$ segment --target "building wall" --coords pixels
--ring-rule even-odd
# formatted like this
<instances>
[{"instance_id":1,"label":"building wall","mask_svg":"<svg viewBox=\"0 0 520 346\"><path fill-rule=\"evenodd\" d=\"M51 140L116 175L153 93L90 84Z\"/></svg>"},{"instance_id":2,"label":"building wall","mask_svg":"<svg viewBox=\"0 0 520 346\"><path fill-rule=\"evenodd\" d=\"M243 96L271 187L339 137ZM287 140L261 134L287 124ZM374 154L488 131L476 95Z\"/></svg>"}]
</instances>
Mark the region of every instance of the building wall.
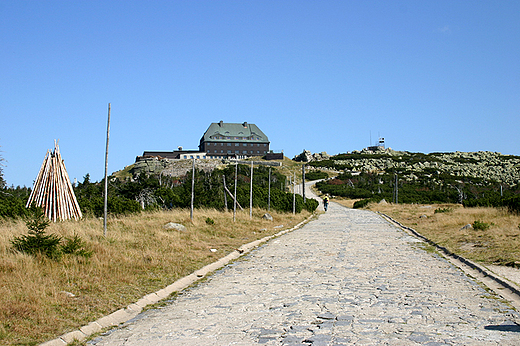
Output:
<instances>
[{"instance_id":1,"label":"building wall","mask_svg":"<svg viewBox=\"0 0 520 346\"><path fill-rule=\"evenodd\" d=\"M206 152L208 156L223 155L229 155L252 156L258 156L265 155L269 150L269 143L260 143L242 142L236 141L238 142L204 142L202 147L202 151Z\"/></svg>"}]
</instances>

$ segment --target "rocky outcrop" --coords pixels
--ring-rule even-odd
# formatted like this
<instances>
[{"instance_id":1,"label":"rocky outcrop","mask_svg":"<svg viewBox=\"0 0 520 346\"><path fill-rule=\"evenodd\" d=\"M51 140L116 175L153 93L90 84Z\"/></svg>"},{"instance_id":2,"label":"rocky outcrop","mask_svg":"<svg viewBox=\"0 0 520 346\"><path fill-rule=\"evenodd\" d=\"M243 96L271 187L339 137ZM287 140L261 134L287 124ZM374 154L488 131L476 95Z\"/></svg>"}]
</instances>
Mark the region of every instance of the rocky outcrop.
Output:
<instances>
[{"instance_id":1,"label":"rocky outcrop","mask_svg":"<svg viewBox=\"0 0 520 346\"><path fill-rule=\"evenodd\" d=\"M293 160L299 162L308 162L325 160L330 159L331 156L324 152L312 154L309 150L304 150L302 153L294 157Z\"/></svg>"},{"instance_id":2,"label":"rocky outcrop","mask_svg":"<svg viewBox=\"0 0 520 346\"><path fill-rule=\"evenodd\" d=\"M129 170L129 172L133 178L143 174L147 176L154 175L159 175L175 177L180 177L185 175L189 171L191 171L193 163L192 160L184 160L160 159L156 157L143 159L135 163ZM213 159L200 159L196 161L196 168L204 170L205 172L209 172L217 168L222 165L222 161Z\"/></svg>"},{"instance_id":3,"label":"rocky outcrop","mask_svg":"<svg viewBox=\"0 0 520 346\"><path fill-rule=\"evenodd\" d=\"M350 158L333 161L335 166L343 166L348 171L375 172L381 172L389 169L404 172L403 178L410 180L416 179L418 175L429 174L434 181L442 174L453 176L476 178L504 183L510 185L514 185L520 183L520 157L504 155L494 152L462 152L425 154L398 152L385 150L382 155L372 155L375 153L353 152L351 154L367 154L361 156L357 155Z\"/></svg>"}]
</instances>

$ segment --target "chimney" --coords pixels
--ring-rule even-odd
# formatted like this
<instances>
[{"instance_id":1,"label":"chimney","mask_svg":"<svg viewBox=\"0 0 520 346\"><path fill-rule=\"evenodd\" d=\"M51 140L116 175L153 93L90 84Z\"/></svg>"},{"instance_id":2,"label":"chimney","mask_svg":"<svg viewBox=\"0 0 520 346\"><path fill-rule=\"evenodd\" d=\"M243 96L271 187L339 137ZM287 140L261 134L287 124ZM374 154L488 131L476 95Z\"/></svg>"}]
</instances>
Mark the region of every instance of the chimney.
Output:
<instances>
[{"instance_id":1,"label":"chimney","mask_svg":"<svg viewBox=\"0 0 520 346\"><path fill-rule=\"evenodd\" d=\"M243 125L244 128L247 128L247 124L248 126L247 122L244 122Z\"/></svg>"},{"instance_id":2,"label":"chimney","mask_svg":"<svg viewBox=\"0 0 520 346\"><path fill-rule=\"evenodd\" d=\"M222 127L223 127L223 123L222 119L219 123L219 126Z\"/></svg>"}]
</instances>

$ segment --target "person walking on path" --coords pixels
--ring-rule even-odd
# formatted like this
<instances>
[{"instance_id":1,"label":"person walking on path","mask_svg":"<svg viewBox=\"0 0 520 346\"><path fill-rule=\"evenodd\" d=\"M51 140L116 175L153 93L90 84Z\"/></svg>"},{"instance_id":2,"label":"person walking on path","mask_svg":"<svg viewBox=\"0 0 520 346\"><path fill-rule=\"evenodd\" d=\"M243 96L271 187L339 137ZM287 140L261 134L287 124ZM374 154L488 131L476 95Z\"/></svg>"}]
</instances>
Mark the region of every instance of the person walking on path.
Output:
<instances>
[{"instance_id":1,"label":"person walking on path","mask_svg":"<svg viewBox=\"0 0 520 346\"><path fill-rule=\"evenodd\" d=\"M325 196L323 200L324 208L325 211L327 211L329 203L329 199L328 196Z\"/></svg>"}]
</instances>

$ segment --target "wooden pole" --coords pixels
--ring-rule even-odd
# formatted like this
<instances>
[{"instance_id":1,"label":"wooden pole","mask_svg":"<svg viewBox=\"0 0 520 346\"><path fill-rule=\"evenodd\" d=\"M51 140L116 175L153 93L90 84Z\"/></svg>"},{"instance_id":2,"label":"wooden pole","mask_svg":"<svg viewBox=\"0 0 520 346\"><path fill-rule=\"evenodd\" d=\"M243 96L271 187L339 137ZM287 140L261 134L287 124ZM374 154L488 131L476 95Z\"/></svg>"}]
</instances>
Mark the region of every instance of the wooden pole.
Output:
<instances>
[{"instance_id":1,"label":"wooden pole","mask_svg":"<svg viewBox=\"0 0 520 346\"><path fill-rule=\"evenodd\" d=\"M104 231L103 233L106 238L107 232L107 217L108 195L108 182L107 178L108 166L108 153L109 143L110 123L110 119L111 105L109 102L108 107L108 116L107 127L106 148L105 159L104 190Z\"/></svg>"},{"instance_id":2,"label":"wooden pole","mask_svg":"<svg viewBox=\"0 0 520 346\"><path fill-rule=\"evenodd\" d=\"M226 192L227 188L226 186L225 175L221 176L223 177L223 181L224 195L224 199L225 209L226 213L228 211L227 202L227 196Z\"/></svg>"},{"instance_id":3,"label":"wooden pole","mask_svg":"<svg viewBox=\"0 0 520 346\"><path fill-rule=\"evenodd\" d=\"M295 197L296 181L296 173L294 173L293 182L293 214L295 214Z\"/></svg>"},{"instance_id":4,"label":"wooden pole","mask_svg":"<svg viewBox=\"0 0 520 346\"><path fill-rule=\"evenodd\" d=\"M229 194L233 201L235 201L237 206L241 209L239 210L243 210L243 209L238 201L236 201L235 196L231 193L227 187L225 187L226 192Z\"/></svg>"},{"instance_id":5,"label":"wooden pole","mask_svg":"<svg viewBox=\"0 0 520 346\"><path fill-rule=\"evenodd\" d=\"M234 201L233 218L234 223L236 220L236 214L237 196L237 176L238 166L238 162L236 162L235 167L235 176L234 193Z\"/></svg>"},{"instance_id":6,"label":"wooden pole","mask_svg":"<svg viewBox=\"0 0 520 346\"><path fill-rule=\"evenodd\" d=\"M302 188L303 200L304 204L306 202L305 189L305 164L303 164L302 167Z\"/></svg>"},{"instance_id":7,"label":"wooden pole","mask_svg":"<svg viewBox=\"0 0 520 346\"><path fill-rule=\"evenodd\" d=\"M252 219L252 215L253 199L253 161L251 161L251 173L250 190L250 220Z\"/></svg>"},{"instance_id":8,"label":"wooden pole","mask_svg":"<svg viewBox=\"0 0 520 346\"><path fill-rule=\"evenodd\" d=\"M193 223L193 218L194 200L194 193L195 175L195 158L193 158L192 171L192 177L191 196L191 205L190 218Z\"/></svg>"},{"instance_id":9,"label":"wooden pole","mask_svg":"<svg viewBox=\"0 0 520 346\"><path fill-rule=\"evenodd\" d=\"M269 174L268 191L268 211L270 211L270 205L271 189L271 167L269 167Z\"/></svg>"}]
</instances>

